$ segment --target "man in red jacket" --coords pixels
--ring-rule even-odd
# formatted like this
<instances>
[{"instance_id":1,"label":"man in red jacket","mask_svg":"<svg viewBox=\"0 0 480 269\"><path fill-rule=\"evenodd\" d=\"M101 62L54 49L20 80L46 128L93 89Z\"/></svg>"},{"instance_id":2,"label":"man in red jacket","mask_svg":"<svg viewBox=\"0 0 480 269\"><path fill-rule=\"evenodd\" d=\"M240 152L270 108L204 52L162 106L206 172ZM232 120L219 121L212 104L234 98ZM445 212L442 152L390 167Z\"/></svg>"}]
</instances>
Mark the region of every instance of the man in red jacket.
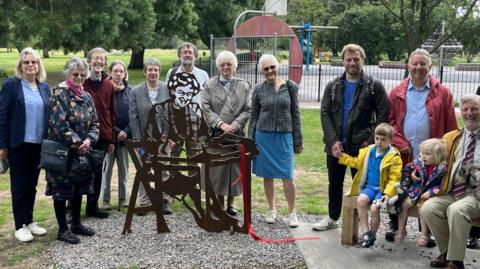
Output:
<instances>
[{"instance_id":1,"label":"man in red jacket","mask_svg":"<svg viewBox=\"0 0 480 269\"><path fill-rule=\"evenodd\" d=\"M447 132L457 129L457 125L453 101L450 90L445 86L441 84L439 80L429 74L432 66L430 53L423 49L417 49L411 53L407 67L409 71L410 76L402 81L400 84L393 88L389 95L389 112L388 121L394 128L394 134L393 145L400 151L404 165L418 157L419 153L419 144L425 140L431 138L441 138ZM394 234L398 227L398 220L397 215L390 215L391 223L391 229L385 235L387 241L394 241ZM430 246L434 246L433 241Z\"/></svg>"},{"instance_id":2,"label":"man in red jacket","mask_svg":"<svg viewBox=\"0 0 480 269\"><path fill-rule=\"evenodd\" d=\"M92 96L100 125L100 132L99 141L94 145L93 149L102 151L112 153L114 149L115 135L113 127L115 124L115 102L114 87L111 81L107 78L107 74L103 72L104 68L107 64L107 50L98 47L89 51L87 55L87 62L89 63L91 75L84 83L84 89ZM102 166L95 168L94 189L94 193L87 196L86 215L91 217L100 218L107 218L109 213L99 210L98 203L101 188L102 176Z\"/></svg>"}]
</instances>

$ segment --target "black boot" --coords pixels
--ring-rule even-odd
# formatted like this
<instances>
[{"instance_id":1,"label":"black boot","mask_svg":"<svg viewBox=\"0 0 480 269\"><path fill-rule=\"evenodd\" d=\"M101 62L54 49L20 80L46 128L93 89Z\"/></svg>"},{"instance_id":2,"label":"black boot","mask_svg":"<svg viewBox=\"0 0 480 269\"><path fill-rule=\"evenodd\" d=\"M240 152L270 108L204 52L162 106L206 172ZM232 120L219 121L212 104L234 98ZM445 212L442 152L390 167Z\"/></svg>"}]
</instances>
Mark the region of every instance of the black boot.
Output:
<instances>
[{"instance_id":1,"label":"black boot","mask_svg":"<svg viewBox=\"0 0 480 269\"><path fill-rule=\"evenodd\" d=\"M104 219L104 218L108 218L109 214L107 212L99 210L98 205L94 204L87 204L86 211L86 216L89 217Z\"/></svg>"}]
</instances>

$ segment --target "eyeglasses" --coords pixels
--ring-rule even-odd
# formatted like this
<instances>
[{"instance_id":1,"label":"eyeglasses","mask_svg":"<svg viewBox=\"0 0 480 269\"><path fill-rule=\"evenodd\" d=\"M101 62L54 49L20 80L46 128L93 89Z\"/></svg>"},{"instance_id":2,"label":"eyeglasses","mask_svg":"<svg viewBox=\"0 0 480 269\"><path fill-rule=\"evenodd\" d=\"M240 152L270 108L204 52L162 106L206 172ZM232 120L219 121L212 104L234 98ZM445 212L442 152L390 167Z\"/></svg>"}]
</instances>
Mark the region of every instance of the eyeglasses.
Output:
<instances>
[{"instance_id":1,"label":"eyeglasses","mask_svg":"<svg viewBox=\"0 0 480 269\"><path fill-rule=\"evenodd\" d=\"M265 67L264 66L263 71L268 72L270 70L274 71L276 68L276 66L274 65L270 65L272 66Z\"/></svg>"},{"instance_id":2,"label":"eyeglasses","mask_svg":"<svg viewBox=\"0 0 480 269\"><path fill-rule=\"evenodd\" d=\"M219 67L232 67L232 64L230 63L224 63L219 65L221 66Z\"/></svg>"},{"instance_id":3,"label":"eyeglasses","mask_svg":"<svg viewBox=\"0 0 480 269\"><path fill-rule=\"evenodd\" d=\"M30 64L34 65L38 63L38 61L34 60L30 60L30 61L28 60L24 60L23 62L22 60L22 64L26 65L30 65Z\"/></svg>"},{"instance_id":4,"label":"eyeglasses","mask_svg":"<svg viewBox=\"0 0 480 269\"><path fill-rule=\"evenodd\" d=\"M86 74L82 73L72 73L71 75L74 77L78 77L85 78L86 76Z\"/></svg>"},{"instance_id":5,"label":"eyeglasses","mask_svg":"<svg viewBox=\"0 0 480 269\"><path fill-rule=\"evenodd\" d=\"M106 58L105 57L98 56L91 58L96 61L106 61Z\"/></svg>"}]
</instances>

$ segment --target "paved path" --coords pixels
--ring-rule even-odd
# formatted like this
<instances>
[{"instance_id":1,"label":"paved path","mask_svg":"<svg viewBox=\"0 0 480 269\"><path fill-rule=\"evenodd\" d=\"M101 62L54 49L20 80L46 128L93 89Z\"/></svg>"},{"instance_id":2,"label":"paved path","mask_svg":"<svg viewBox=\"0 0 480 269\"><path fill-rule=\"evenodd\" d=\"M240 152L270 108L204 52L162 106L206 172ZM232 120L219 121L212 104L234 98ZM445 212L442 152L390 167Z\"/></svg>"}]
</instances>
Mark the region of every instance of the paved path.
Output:
<instances>
[{"instance_id":1,"label":"paved path","mask_svg":"<svg viewBox=\"0 0 480 269\"><path fill-rule=\"evenodd\" d=\"M310 223L301 223L299 227L295 229L289 229L293 237L320 236L320 240L302 241L297 241L298 246L305 259L308 268L313 269L383 269L406 268L410 269L417 268L430 268L429 263L432 258L438 256L438 248L417 248L414 241L406 240L403 244L398 246L385 241L383 236L379 236L374 247L367 249L363 249L356 246L352 247L343 246L340 244L341 230L337 229L328 231L318 232L313 231ZM473 269L480 269L480 250L471 250L467 249L466 268Z\"/></svg>"}]
</instances>

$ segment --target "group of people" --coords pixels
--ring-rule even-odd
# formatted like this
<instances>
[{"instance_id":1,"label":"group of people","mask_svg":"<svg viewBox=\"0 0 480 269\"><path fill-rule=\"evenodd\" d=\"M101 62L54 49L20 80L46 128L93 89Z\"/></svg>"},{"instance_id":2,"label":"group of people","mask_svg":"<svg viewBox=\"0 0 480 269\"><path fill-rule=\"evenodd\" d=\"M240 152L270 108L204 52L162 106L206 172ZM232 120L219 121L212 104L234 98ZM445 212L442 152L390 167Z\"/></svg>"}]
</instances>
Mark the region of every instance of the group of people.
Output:
<instances>
[{"instance_id":1,"label":"group of people","mask_svg":"<svg viewBox=\"0 0 480 269\"><path fill-rule=\"evenodd\" d=\"M423 49L417 49L410 54L407 66L410 76L387 93L381 81L368 75L363 69L365 54L363 49L355 44L348 44L341 50L345 72L326 85L321 106L321 122L323 130L329 183L328 217L313 225L314 230L321 231L336 228L341 213L344 179L347 167L351 167L353 181L350 195L358 195L357 202L362 235L360 239L361 247L373 247L380 221L380 208L389 206L393 211L390 215L390 229L385 236L387 241L401 244L406 234L405 227L409 207L415 205L419 207L421 236L415 241L418 246L437 245L441 255L430 262L433 267L464 268L465 247L475 248L478 236L478 228L472 227L471 220L480 217L480 196L475 194L475 189L478 184L475 173L480 154L476 149L480 127L480 96L472 94L463 96L460 101L460 109L465 128L458 129L452 94L438 79L430 75L432 65L430 53ZM368 210L371 214L370 226L368 220ZM437 241L431 238L429 228Z\"/></svg>"},{"instance_id":2,"label":"group of people","mask_svg":"<svg viewBox=\"0 0 480 269\"><path fill-rule=\"evenodd\" d=\"M162 137L167 137L162 153L179 157L183 148L188 156L194 156L201 148L195 134L206 128L213 137L224 133L246 136L245 127L249 121L248 136L254 140L261 153L253 160L252 170L258 177L262 177L269 210L264 218L267 223L275 223L277 216L275 201L275 178L281 179L289 211L288 226L297 227L299 223L295 212L294 153L302 153L302 134L297 83L279 78L279 62L273 55L263 54L257 65L266 79L252 88L248 82L235 76L238 61L233 53L225 50L216 56L216 65L219 75L212 78L194 64L199 52L193 44L187 42L178 47L179 66L168 70L166 82L160 81L161 64L156 58L147 59L143 70L146 81L132 88L128 83L128 70L121 60L112 61L106 74L107 51L102 48L91 49L85 60L74 57L68 60L64 67L65 80L51 90L45 82L46 74L42 61L35 50L26 47L20 54L14 76L3 83L0 95L0 125L7 127L0 129L0 159L9 159L13 210L15 222L15 237L21 241L31 241L34 235L47 234L46 230L33 221L33 211L39 174L41 144L43 139L55 140L70 147L69 166L94 151L103 161L103 165L91 165L91 174L80 179L58 172L46 171L47 187L46 194L51 195L59 228L56 239L73 244L80 242L78 235L91 236L96 232L81 223L80 214L82 195L87 194L86 213L87 217L106 218L111 207L111 180L113 163L117 160L119 180L118 208L127 206L128 152L125 145L126 139L139 140L150 135L149 114L153 107L167 111L175 110L182 112L167 117L159 124ZM382 82L363 71L365 51L357 44L347 44L342 51L344 73L326 85L321 106L321 120L328 172L328 217L312 226L319 231L337 228L342 206L344 177L348 166L354 179L350 195L356 195L362 233L360 240L362 248L374 245L380 221L380 207L388 204L396 210L390 215L391 229L386 235L387 240L400 244L404 239L408 207L415 205L420 208L421 235L416 242L419 247L432 242L429 228L435 237L441 255L430 263L434 267L462 268L466 245L476 244L476 231L472 230L470 239L471 220L480 217L479 201L474 189L477 183L471 175L480 156L476 148L480 127L480 95L465 95L459 103L465 127L458 130L452 96L448 88L430 74L431 58L427 51L419 48L411 53L407 67L410 75L387 94ZM237 180L240 174L239 163L210 168L212 186L220 204L229 215L236 216L234 197L240 195L242 190ZM140 191L140 205L148 206L150 201L142 185ZM163 214L171 214L169 198L165 196ZM97 206L102 192L103 205ZM71 226L66 220L71 211ZM371 223L367 221L371 211Z\"/></svg>"},{"instance_id":3,"label":"group of people","mask_svg":"<svg viewBox=\"0 0 480 269\"><path fill-rule=\"evenodd\" d=\"M146 60L144 66L145 81L132 88L128 83L128 70L121 60L112 61L107 71L107 51L101 47L89 50L86 61L74 56L66 62L63 71L66 79L52 89L45 83L46 73L41 58L35 50L27 48L22 51L16 65L15 76L4 81L0 94L0 125L7 127L0 130L0 159L9 159L13 210L15 222L15 236L19 241L26 242L33 240L33 236L46 234L47 230L33 221L33 211L40 168L41 145L44 138L66 145L69 149L67 171L85 160L102 159L102 165L90 160L89 172L81 176L46 170L46 195L51 196L58 225L57 239L70 244L80 243L80 236L94 236L95 230L82 224L80 216L83 195L87 195L86 217L106 218L111 207L111 180L113 163L117 161L119 182L118 208L127 207L128 152L125 144L128 139L135 141L152 135L149 117L152 109L182 112L170 114L159 121L160 136L168 141L160 153L178 157L184 150L188 156L193 156L201 150L200 140L193 137L205 129L213 137L224 133L245 136L245 127L250 120L250 134L255 140L260 151L253 164L254 173L264 178L264 186L270 210L266 218L267 223L274 223L276 219L274 192L274 178L282 179L289 212L289 226L298 227L298 220L295 210L294 153L302 153L302 136L297 85L294 81L279 79L279 62L273 55L265 54L259 59L259 66L266 80L252 88L249 82L234 76L238 64L236 56L227 50L220 53L215 57L219 75L210 79L207 73L194 65L199 52L194 44L185 41L178 49L179 66L168 70L166 82L160 81L161 65L159 60L152 58ZM210 168L210 179L218 200L227 213L233 216L238 214L233 198L241 194L242 188L237 179L240 175L240 165L236 163ZM147 206L151 203L144 186L140 186L139 202L141 206ZM169 197L165 196L163 214L170 214ZM104 201L99 208L100 197Z\"/></svg>"}]
</instances>

